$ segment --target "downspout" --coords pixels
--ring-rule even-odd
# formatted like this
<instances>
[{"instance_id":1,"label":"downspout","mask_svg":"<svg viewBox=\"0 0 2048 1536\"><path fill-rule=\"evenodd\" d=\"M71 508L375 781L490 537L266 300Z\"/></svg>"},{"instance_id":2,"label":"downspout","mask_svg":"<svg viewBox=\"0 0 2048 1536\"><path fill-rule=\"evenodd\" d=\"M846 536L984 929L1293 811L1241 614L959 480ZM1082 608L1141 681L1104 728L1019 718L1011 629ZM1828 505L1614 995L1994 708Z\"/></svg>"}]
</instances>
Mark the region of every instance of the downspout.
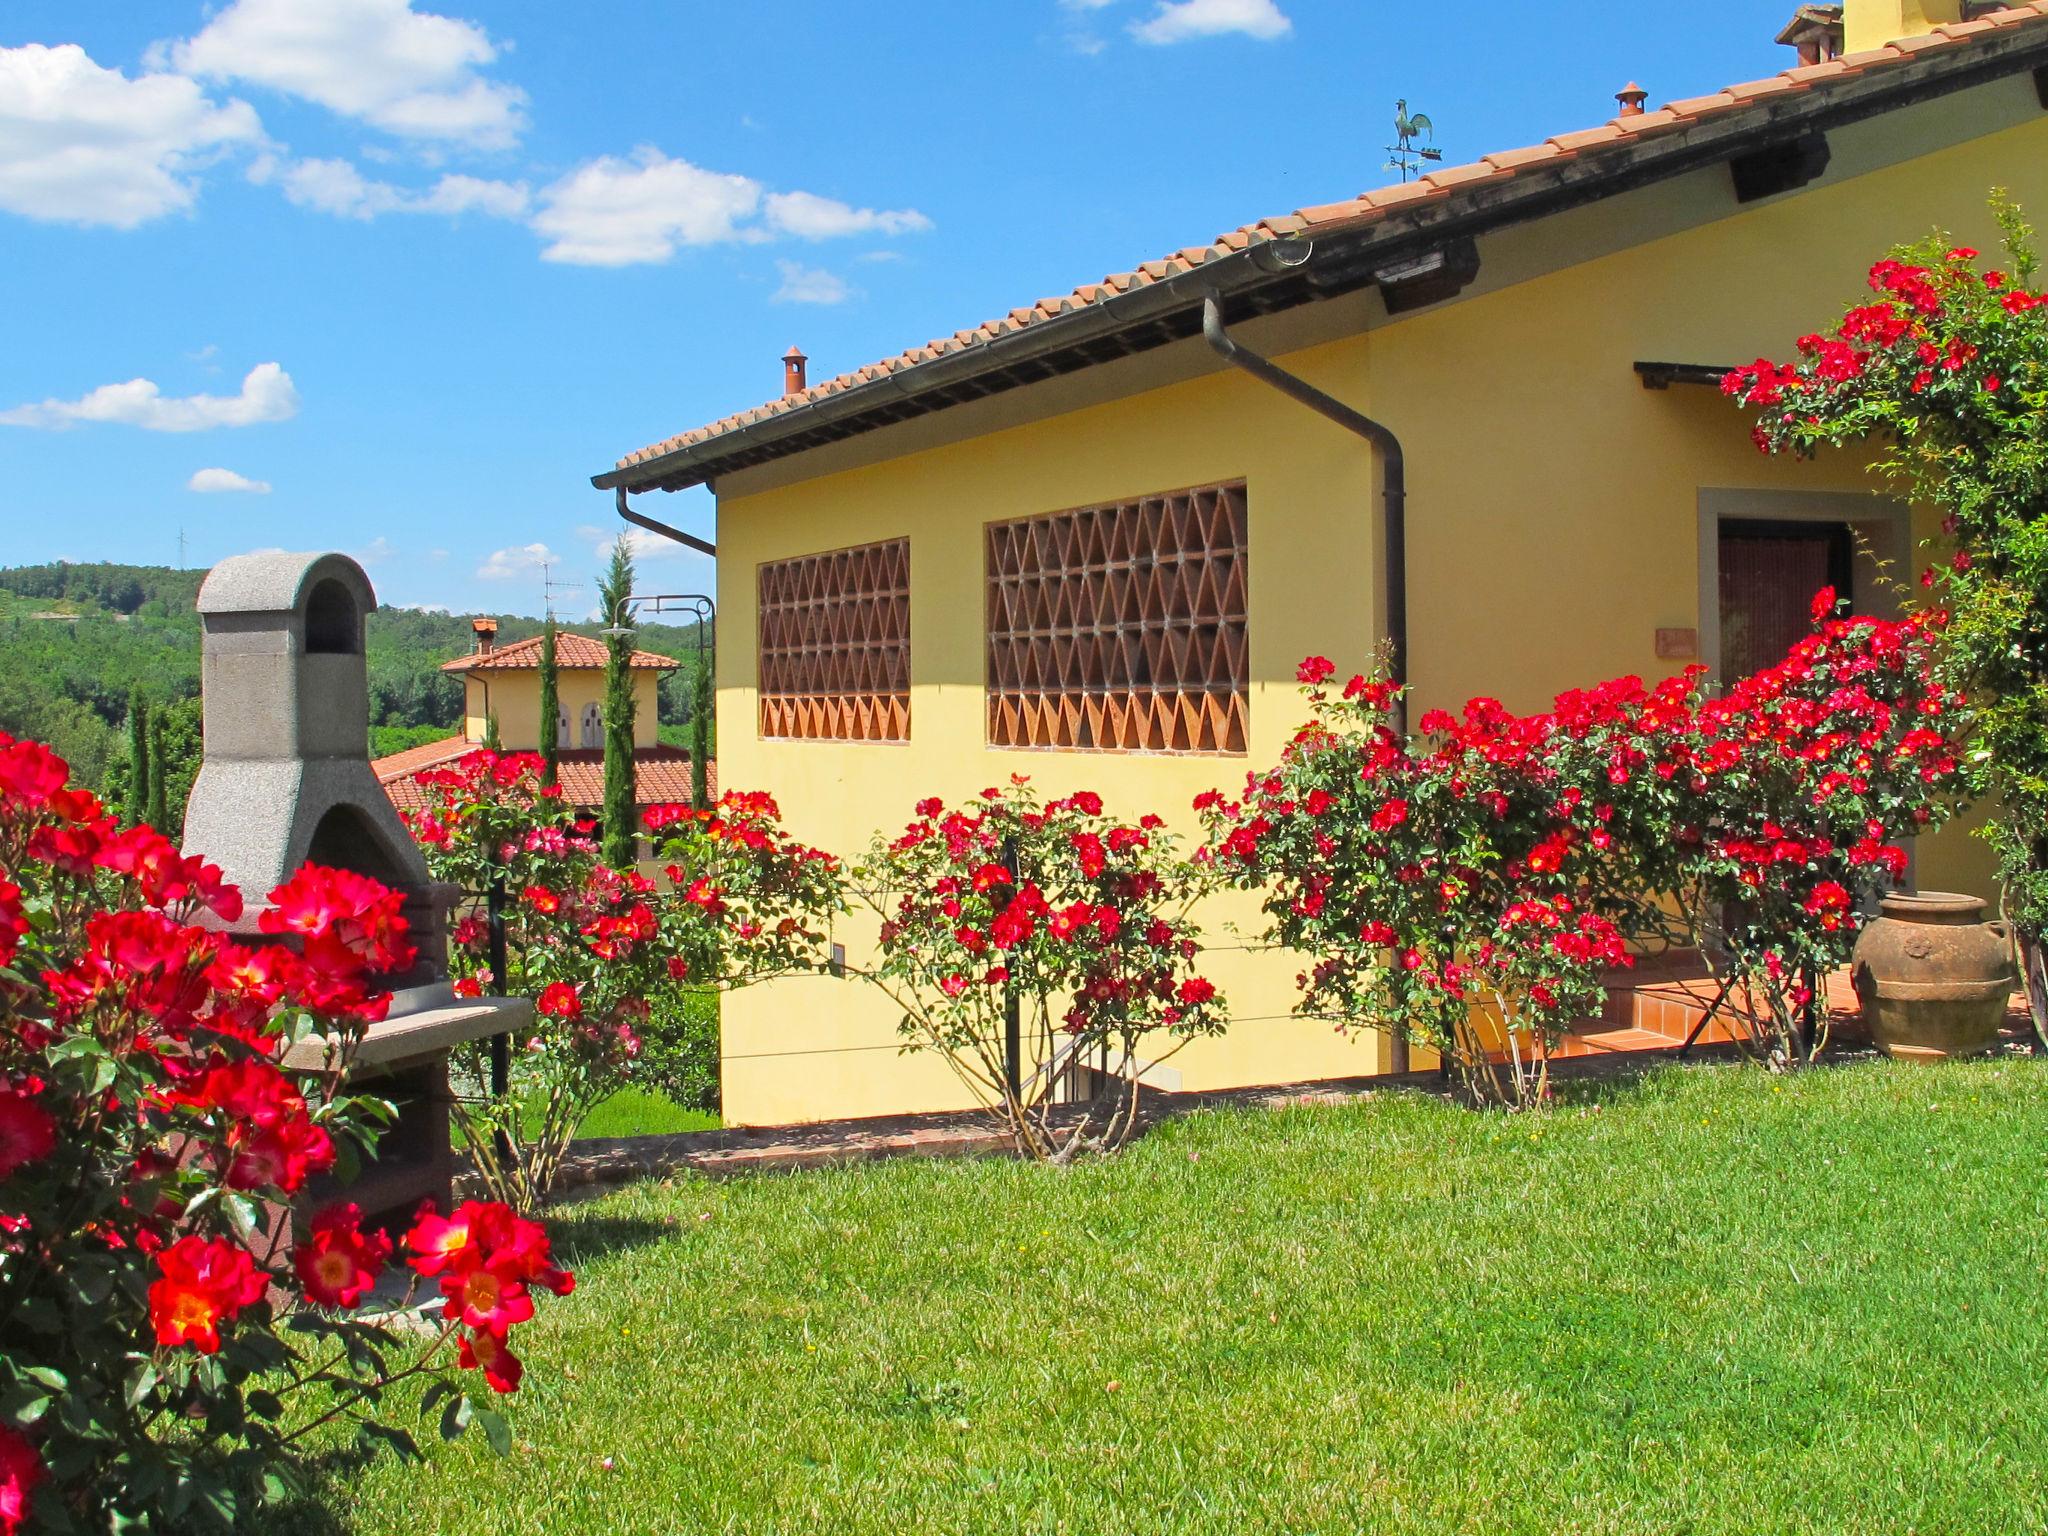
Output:
<instances>
[{"instance_id":1,"label":"downspout","mask_svg":"<svg viewBox=\"0 0 2048 1536\"><path fill-rule=\"evenodd\" d=\"M1220 297L1213 289L1204 294L1202 334L1210 346L1229 363L1369 442L1378 458L1384 512L1381 528L1381 553L1386 582L1386 624L1391 680L1405 687L1408 675L1408 648L1405 555L1405 460L1400 441L1389 428L1339 401L1237 342L1226 330ZM1409 1071L1408 1041L1398 1037L1390 1039L1389 1064L1392 1073ZM1407 714L1405 694L1397 705L1395 726L1405 733Z\"/></svg>"},{"instance_id":2,"label":"downspout","mask_svg":"<svg viewBox=\"0 0 2048 1536\"><path fill-rule=\"evenodd\" d=\"M615 488L615 506L619 517L625 521L673 540L701 553L716 558L716 545L634 510L629 506L627 488L622 485Z\"/></svg>"},{"instance_id":3,"label":"downspout","mask_svg":"<svg viewBox=\"0 0 2048 1536\"><path fill-rule=\"evenodd\" d=\"M1219 296L1212 291L1204 296L1203 335L1207 343L1228 362L1371 443L1378 456L1384 513L1381 533L1382 559L1386 580L1386 627L1390 653L1389 668L1391 679L1405 687L1408 676L1408 647L1405 554L1405 460L1401 443L1390 429L1286 371L1236 341L1225 328ZM1406 730L1406 697L1399 706L1396 725Z\"/></svg>"}]
</instances>

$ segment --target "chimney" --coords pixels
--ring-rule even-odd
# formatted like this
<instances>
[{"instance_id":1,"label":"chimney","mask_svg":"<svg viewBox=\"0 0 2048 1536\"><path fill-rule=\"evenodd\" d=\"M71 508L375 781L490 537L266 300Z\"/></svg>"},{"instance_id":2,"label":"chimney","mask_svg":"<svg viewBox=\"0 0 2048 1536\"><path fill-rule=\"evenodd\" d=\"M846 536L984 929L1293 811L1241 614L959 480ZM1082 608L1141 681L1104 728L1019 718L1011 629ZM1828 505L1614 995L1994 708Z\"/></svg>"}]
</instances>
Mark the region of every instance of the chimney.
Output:
<instances>
[{"instance_id":1,"label":"chimney","mask_svg":"<svg viewBox=\"0 0 2048 1536\"><path fill-rule=\"evenodd\" d=\"M472 620L472 627L476 637L476 655L488 655L494 650L496 633L499 627L497 619L486 617L477 617Z\"/></svg>"},{"instance_id":2,"label":"chimney","mask_svg":"<svg viewBox=\"0 0 2048 1536\"><path fill-rule=\"evenodd\" d=\"M1796 49L1801 67L1837 59L1844 51L1844 6L1840 4L1811 4L1800 6L1776 40Z\"/></svg>"},{"instance_id":3,"label":"chimney","mask_svg":"<svg viewBox=\"0 0 2048 1536\"><path fill-rule=\"evenodd\" d=\"M807 358L795 345L784 356L785 374L783 392L785 396L800 394L807 388L806 377Z\"/></svg>"},{"instance_id":4,"label":"chimney","mask_svg":"<svg viewBox=\"0 0 2048 1536\"><path fill-rule=\"evenodd\" d=\"M1928 34L1939 26L1965 20L1965 0L1844 0L1844 52L1853 53L1879 48L1888 43Z\"/></svg>"},{"instance_id":5,"label":"chimney","mask_svg":"<svg viewBox=\"0 0 2048 1536\"><path fill-rule=\"evenodd\" d=\"M1623 118L1644 115L1647 92L1632 80L1624 89L1616 94L1616 99L1619 104L1619 114Z\"/></svg>"}]
</instances>

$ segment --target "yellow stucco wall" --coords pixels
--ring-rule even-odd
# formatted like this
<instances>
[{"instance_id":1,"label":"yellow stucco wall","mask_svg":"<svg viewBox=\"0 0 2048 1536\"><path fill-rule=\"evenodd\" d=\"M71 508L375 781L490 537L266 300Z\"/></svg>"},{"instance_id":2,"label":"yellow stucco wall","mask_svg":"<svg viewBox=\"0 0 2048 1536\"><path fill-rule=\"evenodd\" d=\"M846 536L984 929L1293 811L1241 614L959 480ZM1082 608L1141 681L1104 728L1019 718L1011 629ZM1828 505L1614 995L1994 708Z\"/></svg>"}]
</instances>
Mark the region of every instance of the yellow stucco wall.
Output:
<instances>
[{"instance_id":1,"label":"yellow stucco wall","mask_svg":"<svg viewBox=\"0 0 2048 1536\"><path fill-rule=\"evenodd\" d=\"M465 735L471 742L481 742L485 737L487 712L496 711L502 745L509 751L539 750L541 743L539 715L540 689L538 669L508 669L465 674ZM581 725L587 708L596 707L601 722L605 680L601 670L558 670L557 699L569 718L568 748L583 749ZM636 749L658 746L658 671L642 670L634 673L633 685L636 707L634 740Z\"/></svg>"},{"instance_id":2,"label":"yellow stucco wall","mask_svg":"<svg viewBox=\"0 0 2048 1536\"><path fill-rule=\"evenodd\" d=\"M1090 786L1126 815L1157 810L1191 833L1190 798L1271 760L1301 714L1292 672L1313 651L1358 667L1379 634L1370 458L1359 441L1246 377L1184 353L1159 365L1191 376L1138 394L803 480L805 463L720 486L719 728L724 782L776 793L798 837L850 854L906 820L919 795L955 796L1024 772L1053 794ZM1803 465L1758 456L1741 415L1710 389L1643 390L1631 368L1636 359L1724 363L1788 351L1791 339L1837 312L1877 253L1937 222L1990 246L1985 190L1997 183L2048 211L2048 134L2028 82L2017 81L1838 135L1831 176L1806 192L1739 209L1718 169L1500 237L1473 297L1285 355L1285 365L1394 427L1408 452L1411 663L1417 710L1486 692L1526 710L1562 688L1628 672L1659 677L1655 630L1701 625L1700 509L1763 493L1756 515L1781 516L1790 500L1869 494L1861 463L1840 455ZM982 523L1238 477L1249 482L1250 758L1001 752L984 745ZM907 745L762 741L754 719L755 578L759 562L904 535L911 541L913 717ZM736 994L725 1005L725 1113L740 1124L952 1107L965 1099L941 1060L899 1055L892 1011L859 981L805 978ZM1170 1064L1189 1089L1380 1070L1385 1042L1291 1019L1293 958L1228 949L1207 962L1238 1017L1227 1038L1193 1044ZM1975 842L1950 832L1917 852L1921 883L1986 889L1989 863ZM1212 941L1233 945L1224 921L1256 916L1235 900L1208 915ZM2018 121L1973 142L1889 164L1938 140ZM1831 518L1880 514L1867 499L1815 501ZM871 924L851 920L839 934L857 960L871 940Z\"/></svg>"}]
</instances>

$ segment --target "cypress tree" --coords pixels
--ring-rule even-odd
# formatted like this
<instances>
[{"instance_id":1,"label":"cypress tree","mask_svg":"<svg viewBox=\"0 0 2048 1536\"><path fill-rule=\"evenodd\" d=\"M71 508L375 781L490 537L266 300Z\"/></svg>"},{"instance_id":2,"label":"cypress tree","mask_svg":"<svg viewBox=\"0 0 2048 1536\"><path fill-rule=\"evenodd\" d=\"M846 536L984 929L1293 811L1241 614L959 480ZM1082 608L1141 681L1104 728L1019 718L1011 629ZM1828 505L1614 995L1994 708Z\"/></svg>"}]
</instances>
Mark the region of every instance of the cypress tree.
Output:
<instances>
[{"instance_id":1,"label":"cypress tree","mask_svg":"<svg viewBox=\"0 0 2048 1536\"><path fill-rule=\"evenodd\" d=\"M150 790L150 722L147 702L139 686L131 689L128 712L129 756L129 780L126 806L127 818L131 824L141 823L148 818Z\"/></svg>"},{"instance_id":2,"label":"cypress tree","mask_svg":"<svg viewBox=\"0 0 2048 1536\"><path fill-rule=\"evenodd\" d=\"M607 636L604 714L604 791L601 847L606 862L622 870L634 864L637 839L634 740L635 710L630 665L633 649L631 633ZM601 610L610 628L623 627L635 575L626 541L621 537L613 545L610 563L600 583Z\"/></svg>"},{"instance_id":3,"label":"cypress tree","mask_svg":"<svg viewBox=\"0 0 2048 1536\"><path fill-rule=\"evenodd\" d=\"M174 835L164 824L167 819L167 767L165 759L164 718L160 712L151 719L148 731L148 774L146 819L149 825L168 836Z\"/></svg>"},{"instance_id":4,"label":"cypress tree","mask_svg":"<svg viewBox=\"0 0 2048 1536\"><path fill-rule=\"evenodd\" d=\"M691 722L692 798L695 808L704 809L710 805L709 780L714 702L712 667L708 657L700 660L694 679Z\"/></svg>"},{"instance_id":5,"label":"cypress tree","mask_svg":"<svg viewBox=\"0 0 2048 1536\"><path fill-rule=\"evenodd\" d=\"M480 746L492 752L502 752L503 745L497 716L494 709L489 709L486 715L485 731Z\"/></svg>"},{"instance_id":6,"label":"cypress tree","mask_svg":"<svg viewBox=\"0 0 2048 1536\"><path fill-rule=\"evenodd\" d=\"M557 625L551 612L546 619L540 656L539 680L540 698L539 709L540 751L543 761L542 783L551 786L559 783L559 710L557 656Z\"/></svg>"}]
</instances>

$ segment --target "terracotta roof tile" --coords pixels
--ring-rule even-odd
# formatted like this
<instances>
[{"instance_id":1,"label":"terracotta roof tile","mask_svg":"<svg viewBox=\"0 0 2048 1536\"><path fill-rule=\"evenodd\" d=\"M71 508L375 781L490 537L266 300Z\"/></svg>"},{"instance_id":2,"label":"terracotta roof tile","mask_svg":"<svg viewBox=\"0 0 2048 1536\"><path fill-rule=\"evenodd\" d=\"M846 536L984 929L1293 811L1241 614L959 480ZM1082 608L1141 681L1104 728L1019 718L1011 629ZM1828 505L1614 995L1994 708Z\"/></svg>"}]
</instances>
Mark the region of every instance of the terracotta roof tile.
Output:
<instances>
[{"instance_id":1,"label":"terracotta roof tile","mask_svg":"<svg viewBox=\"0 0 2048 1536\"><path fill-rule=\"evenodd\" d=\"M642 806L666 802L689 802L692 794L692 770L688 753L676 748L642 749L635 754L636 803ZM406 769L398 767L414 753L401 753L371 763L393 805L400 811L423 811L437 802L433 790L419 782L417 774L478 749L461 737L434 746L455 748L444 757ZM596 808L603 804L603 756L600 751L562 751L559 761L559 780L566 801L573 806ZM708 790L714 800L718 792L717 763L710 764Z\"/></svg>"},{"instance_id":2,"label":"terracotta roof tile","mask_svg":"<svg viewBox=\"0 0 2048 1536\"><path fill-rule=\"evenodd\" d=\"M1553 144L1546 143L1513 150L1493 153L1484 157L1485 162L1499 170L1516 170L1526 166L1558 158L1562 152Z\"/></svg>"},{"instance_id":3,"label":"terracotta roof tile","mask_svg":"<svg viewBox=\"0 0 2048 1536\"><path fill-rule=\"evenodd\" d=\"M1992 33L2048 19L2048 0L2029 0L1966 22L1944 25L1929 34L1733 86L1711 94L1678 100L1650 112L1552 136L1541 145L1489 155L1476 164L1442 168L1425 178L1245 224L1208 242L1077 287L1072 293L931 342L884 362L841 374L802 391L650 445L618 460L618 468L629 468L832 396L861 383L1105 300L1268 241L1341 222L1367 222L1381 214L1588 155L1612 146L1675 130L1776 97L1904 63L1942 49L1965 46Z\"/></svg>"},{"instance_id":4,"label":"terracotta roof tile","mask_svg":"<svg viewBox=\"0 0 2048 1536\"><path fill-rule=\"evenodd\" d=\"M541 659L542 637L537 636L495 649L488 653L472 653L442 664L441 671L455 673L485 670L537 670ZM562 630L557 637L557 667L566 670L602 669L606 664L607 648L601 640ZM634 669L674 670L679 664L674 659L649 652L635 650L631 664Z\"/></svg>"},{"instance_id":5,"label":"terracotta roof tile","mask_svg":"<svg viewBox=\"0 0 2048 1536\"><path fill-rule=\"evenodd\" d=\"M408 749L373 761L371 767L381 783L410 775L455 759L475 749L463 735L455 735L435 742Z\"/></svg>"},{"instance_id":6,"label":"terracotta roof tile","mask_svg":"<svg viewBox=\"0 0 2048 1536\"><path fill-rule=\"evenodd\" d=\"M1625 136L1623 129L1612 122L1551 136L1546 142L1564 152L1575 152L1614 142Z\"/></svg>"},{"instance_id":7,"label":"terracotta roof tile","mask_svg":"<svg viewBox=\"0 0 2048 1536\"><path fill-rule=\"evenodd\" d=\"M1667 107L1660 107L1634 116L1615 119L1612 125L1625 134L1639 137L1679 126L1686 120Z\"/></svg>"},{"instance_id":8,"label":"terracotta roof tile","mask_svg":"<svg viewBox=\"0 0 2048 1536\"><path fill-rule=\"evenodd\" d=\"M1747 101L1800 89L1800 84L1789 80L1781 75L1769 79L1745 83L1727 88L1725 94L1739 101Z\"/></svg>"}]
</instances>

